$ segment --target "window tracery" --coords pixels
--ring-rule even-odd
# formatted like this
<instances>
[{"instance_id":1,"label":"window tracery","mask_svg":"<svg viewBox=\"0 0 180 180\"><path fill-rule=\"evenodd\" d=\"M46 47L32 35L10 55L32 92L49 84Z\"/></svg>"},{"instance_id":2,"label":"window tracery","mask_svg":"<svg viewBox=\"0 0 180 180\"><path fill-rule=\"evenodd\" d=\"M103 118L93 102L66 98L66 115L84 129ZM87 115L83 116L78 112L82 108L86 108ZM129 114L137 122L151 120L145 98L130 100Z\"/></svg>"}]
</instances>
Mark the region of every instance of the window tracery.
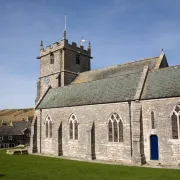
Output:
<instances>
[{"instance_id":1,"label":"window tracery","mask_svg":"<svg viewBox=\"0 0 180 180\"><path fill-rule=\"evenodd\" d=\"M78 140L78 121L75 115L73 114L72 114L69 120L69 135L70 139L74 140Z\"/></svg>"},{"instance_id":2,"label":"window tracery","mask_svg":"<svg viewBox=\"0 0 180 180\"><path fill-rule=\"evenodd\" d=\"M108 132L109 142L123 142L123 125L122 121L120 117L117 113L113 113L108 120Z\"/></svg>"}]
</instances>

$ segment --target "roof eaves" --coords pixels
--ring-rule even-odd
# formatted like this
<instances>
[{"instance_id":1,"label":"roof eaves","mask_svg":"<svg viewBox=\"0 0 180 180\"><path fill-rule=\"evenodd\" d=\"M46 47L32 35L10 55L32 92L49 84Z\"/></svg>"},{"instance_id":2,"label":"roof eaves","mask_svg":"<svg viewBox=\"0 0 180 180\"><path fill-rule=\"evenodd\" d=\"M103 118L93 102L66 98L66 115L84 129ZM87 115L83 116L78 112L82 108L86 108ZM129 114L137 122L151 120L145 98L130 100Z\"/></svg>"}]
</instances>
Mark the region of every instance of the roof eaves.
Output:
<instances>
[{"instance_id":1,"label":"roof eaves","mask_svg":"<svg viewBox=\"0 0 180 180\"><path fill-rule=\"evenodd\" d=\"M38 101L36 105L35 106L35 110L37 108L44 98L48 92L51 88L51 84L50 86L48 86L47 90L45 92L42 96Z\"/></svg>"}]
</instances>

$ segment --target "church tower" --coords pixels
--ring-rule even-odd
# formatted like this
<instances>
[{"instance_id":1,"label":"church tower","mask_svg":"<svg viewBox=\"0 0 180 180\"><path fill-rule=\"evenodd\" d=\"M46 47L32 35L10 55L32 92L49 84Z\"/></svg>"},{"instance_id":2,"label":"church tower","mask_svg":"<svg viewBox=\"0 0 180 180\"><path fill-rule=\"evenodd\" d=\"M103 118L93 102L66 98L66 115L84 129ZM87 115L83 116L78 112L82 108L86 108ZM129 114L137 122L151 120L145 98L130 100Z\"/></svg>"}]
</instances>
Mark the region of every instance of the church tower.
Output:
<instances>
[{"instance_id":1,"label":"church tower","mask_svg":"<svg viewBox=\"0 0 180 180\"><path fill-rule=\"evenodd\" d=\"M63 39L59 42L54 43L52 47L50 45L46 47L46 49L43 48L43 43L41 40L40 47L40 54L41 55L36 58L40 60L40 76L37 83L37 95L36 102L38 101L41 96L45 93L49 86L53 88L60 87L68 85L76 78L79 73L90 70L90 66L91 52L90 42L88 43L88 47L86 50L82 45L78 46L75 42L72 42L72 44L69 44L67 39L66 38L66 31L64 31L63 35Z\"/></svg>"}]
</instances>

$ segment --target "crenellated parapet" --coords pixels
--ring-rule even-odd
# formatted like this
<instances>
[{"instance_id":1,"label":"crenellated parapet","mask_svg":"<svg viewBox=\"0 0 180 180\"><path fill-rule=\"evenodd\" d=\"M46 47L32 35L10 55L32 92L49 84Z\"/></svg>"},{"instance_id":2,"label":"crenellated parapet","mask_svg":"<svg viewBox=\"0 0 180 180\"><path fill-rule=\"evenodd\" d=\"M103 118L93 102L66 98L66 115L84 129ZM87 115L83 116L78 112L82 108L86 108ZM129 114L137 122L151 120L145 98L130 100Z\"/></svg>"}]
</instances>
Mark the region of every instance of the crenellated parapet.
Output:
<instances>
[{"instance_id":1,"label":"crenellated parapet","mask_svg":"<svg viewBox=\"0 0 180 180\"><path fill-rule=\"evenodd\" d=\"M74 42L71 43L73 44L66 44L68 45L64 48L74 51L76 51L76 52L86 56L90 56L91 55L91 51L90 48L85 49L83 45L79 45L79 46Z\"/></svg>"},{"instance_id":2,"label":"crenellated parapet","mask_svg":"<svg viewBox=\"0 0 180 180\"><path fill-rule=\"evenodd\" d=\"M61 50L67 50L65 49L69 50L76 51L76 52L86 56L90 56L91 52L91 47L90 49L89 43L87 49L84 48L84 46L80 45L78 47L77 43L73 42L70 44L69 44L67 39L64 39L59 42L55 42L52 46L50 45L46 46L46 48L43 48L43 45L41 40L40 51L40 56L37 58L40 58L56 51Z\"/></svg>"},{"instance_id":3,"label":"crenellated parapet","mask_svg":"<svg viewBox=\"0 0 180 180\"><path fill-rule=\"evenodd\" d=\"M40 57L45 56L49 54L64 48L65 44L64 42L60 42L59 44L59 42L55 42L52 46L50 45L46 46L46 48L41 48L40 51Z\"/></svg>"}]
</instances>

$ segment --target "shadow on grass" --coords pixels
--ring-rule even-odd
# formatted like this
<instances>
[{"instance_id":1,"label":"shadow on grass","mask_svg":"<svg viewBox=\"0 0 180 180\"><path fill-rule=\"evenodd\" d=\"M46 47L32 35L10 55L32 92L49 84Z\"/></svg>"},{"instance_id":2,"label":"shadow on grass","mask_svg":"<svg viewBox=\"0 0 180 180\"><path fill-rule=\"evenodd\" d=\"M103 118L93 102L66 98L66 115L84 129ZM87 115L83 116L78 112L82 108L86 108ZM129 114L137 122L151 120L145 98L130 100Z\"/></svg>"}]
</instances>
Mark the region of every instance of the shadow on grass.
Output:
<instances>
[{"instance_id":1,"label":"shadow on grass","mask_svg":"<svg viewBox=\"0 0 180 180\"><path fill-rule=\"evenodd\" d=\"M4 174L0 174L0 178L2 177L6 177L5 176Z\"/></svg>"}]
</instances>

